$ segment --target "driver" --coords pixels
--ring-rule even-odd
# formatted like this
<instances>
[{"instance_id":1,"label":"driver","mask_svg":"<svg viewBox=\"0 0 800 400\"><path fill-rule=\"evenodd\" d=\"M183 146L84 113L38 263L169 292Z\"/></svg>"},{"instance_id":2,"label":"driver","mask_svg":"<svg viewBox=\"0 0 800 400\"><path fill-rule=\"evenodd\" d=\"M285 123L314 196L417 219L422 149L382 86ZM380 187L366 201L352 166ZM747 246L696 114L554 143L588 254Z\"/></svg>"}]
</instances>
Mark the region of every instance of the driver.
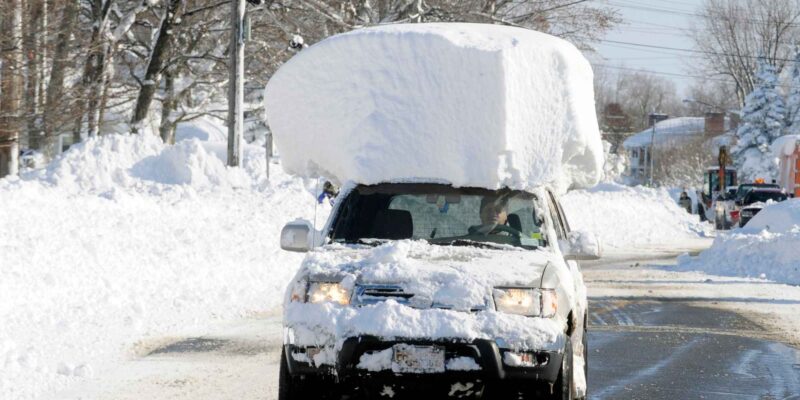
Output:
<instances>
[{"instance_id":1,"label":"driver","mask_svg":"<svg viewBox=\"0 0 800 400\"><path fill-rule=\"evenodd\" d=\"M498 226L507 224L508 212L507 206L508 200L505 196L484 196L481 201L479 215L481 221L481 225L473 226L468 229L470 234L481 234L485 235L492 234L510 234L505 230L501 230L497 229Z\"/></svg>"}]
</instances>

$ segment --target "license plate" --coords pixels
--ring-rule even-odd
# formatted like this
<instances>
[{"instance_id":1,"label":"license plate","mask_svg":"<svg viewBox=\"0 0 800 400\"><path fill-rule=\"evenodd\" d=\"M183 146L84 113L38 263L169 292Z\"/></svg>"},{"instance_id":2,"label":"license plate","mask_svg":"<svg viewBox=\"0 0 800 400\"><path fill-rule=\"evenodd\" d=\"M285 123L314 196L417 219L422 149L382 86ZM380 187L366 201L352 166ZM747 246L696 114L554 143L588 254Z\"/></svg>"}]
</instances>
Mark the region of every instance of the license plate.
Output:
<instances>
[{"instance_id":1,"label":"license plate","mask_svg":"<svg viewBox=\"0 0 800 400\"><path fill-rule=\"evenodd\" d=\"M424 346L404 344L398 344L393 346L393 350L392 371L396 373L437 373L445 371L445 353L444 348L437 346Z\"/></svg>"}]
</instances>

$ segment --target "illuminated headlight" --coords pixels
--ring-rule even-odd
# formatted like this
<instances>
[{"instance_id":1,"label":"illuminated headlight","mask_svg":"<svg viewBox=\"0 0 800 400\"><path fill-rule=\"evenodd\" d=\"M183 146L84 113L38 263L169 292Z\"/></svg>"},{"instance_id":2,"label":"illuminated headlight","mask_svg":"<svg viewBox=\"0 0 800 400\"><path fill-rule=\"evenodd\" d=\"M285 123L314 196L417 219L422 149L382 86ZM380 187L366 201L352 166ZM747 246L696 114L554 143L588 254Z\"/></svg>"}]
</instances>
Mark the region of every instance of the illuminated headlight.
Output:
<instances>
[{"instance_id":1,"label":"illuminated headlight","mask_svg":"<svg viewBox=\"0 0 800 400\"><path fill-rule=\"evenodd\" d=\"M544 317L548 318L554 316L557 310L557 295L555 291L551 289L513 288L495 288L493 292L494 299L497 311L514 314L532 317Z\"/></svg>"},{"instance_id":2,"label":"illuminated headlight","mask_svg":"<svg viewBox=\"0 0 800 400\"><path fill-rule=\"evenodd\" d=\"M350 294L348 290L343 287L340 283L328 282L311 282L308 287L306 301L310 303L316 303L331 302L346 305L350 303Z\"/></svg>"}]
</instances>

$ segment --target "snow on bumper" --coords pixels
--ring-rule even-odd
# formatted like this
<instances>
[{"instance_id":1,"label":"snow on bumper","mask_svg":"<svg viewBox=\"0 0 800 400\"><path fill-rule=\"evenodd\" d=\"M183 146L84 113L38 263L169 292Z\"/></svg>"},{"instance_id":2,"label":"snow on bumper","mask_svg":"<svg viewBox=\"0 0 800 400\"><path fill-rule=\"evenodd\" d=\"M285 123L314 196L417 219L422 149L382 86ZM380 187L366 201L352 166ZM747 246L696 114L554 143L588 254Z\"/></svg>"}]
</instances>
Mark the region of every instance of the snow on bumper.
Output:
<instances>
[{"instance_id":1,"label":"snow on bumper","mask_svg":"<svg viewBox=\"0 0 800 400\"><path fill-rule=\"evenodd\" d=\"M286 329L284 343L302 347L321 347L339 350L348 338L367 336L390 340L425 340L430 341L459 339L466 341L480 339L495 341L498 347L517 350L562 351L565 337L558 323L550 319L533 318L490 311L464 312L441 309L415 309L390 300L379 304L355 308L328 303L324 304L292 303L286 305L284 319ZM333 363L333 357L319 357L324 364Z\"/></svg>"}]
</instances>

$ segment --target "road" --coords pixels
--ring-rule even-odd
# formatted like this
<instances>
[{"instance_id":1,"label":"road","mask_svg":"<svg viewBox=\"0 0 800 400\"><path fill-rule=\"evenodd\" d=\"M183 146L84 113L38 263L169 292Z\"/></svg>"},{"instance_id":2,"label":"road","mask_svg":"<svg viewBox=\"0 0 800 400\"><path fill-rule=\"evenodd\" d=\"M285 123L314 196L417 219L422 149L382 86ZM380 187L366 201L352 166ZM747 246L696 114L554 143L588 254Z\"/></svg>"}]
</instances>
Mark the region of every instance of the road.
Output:
<instances>
[{"instance_id":1,"label":"road","mask_svg":"<svg viewBox=\"0 0 800 400\"><path fill-rule=\"evenodd\" d=\"M779 303L783 306L800 308L800 300L763 299L737 295L748 291L747 285L770 285L766 283L703 280L689 274L674 273L646 264L669 264L670 260L598 262L583 267L590 297L589 388L590 399L766 399L800 399L800 350L785 343L793 341L764 323L756 312L736 310L735 304ZM262 399L276 399L277 375L281 336L280 317L278 312L220 326L204 337L157 340L143 344L142 356L105 375L102 380L90 381L54 396L59 399Z\"/></svg>"}]
</instances>

